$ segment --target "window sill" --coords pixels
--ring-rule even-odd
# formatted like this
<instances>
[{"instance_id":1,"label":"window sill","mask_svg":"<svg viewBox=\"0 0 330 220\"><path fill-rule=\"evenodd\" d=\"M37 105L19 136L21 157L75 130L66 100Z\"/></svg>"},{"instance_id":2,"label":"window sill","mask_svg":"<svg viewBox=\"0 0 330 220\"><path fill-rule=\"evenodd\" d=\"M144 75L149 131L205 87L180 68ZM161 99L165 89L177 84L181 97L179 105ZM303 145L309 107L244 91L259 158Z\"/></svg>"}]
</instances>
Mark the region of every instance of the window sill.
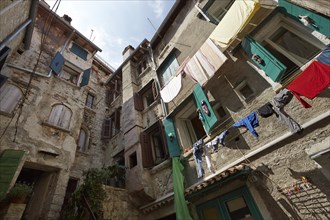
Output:
<instances>
[{"instance_id":1,"label":"window sill","mask_svg":"<svg viewBox=\"0 0 330 220\"><path fill-rule=\"evenodd\" d=\"M138 78L143 77L145 75L147 75L145 74L151 70L151 68L149 65L144 71L143 69L143 73L142 71L138 76Z\"/></svg>"},{"instance_id":2,"label":"window sill","mask_svg":"<svg viewBox=\"0 0 330 220\"><path fill-rule=\"evenodd\" d=\"M150 105L142 111L142 115L143 114L147 112L151 109L155 107L157 104L158 106L158 99L156 100Z\"/></svg>"},{"instance_id":3,"label":"window sill","mask_svg":"<svg viewBox=\"0 0 330 220\"><path fill-rule=\"evenodd\" d=\"M84 106L84 109L95 114L96 114L96 111L93 109L87 106Z\"/></svg>"},{"instance_id":4,"label":"window sill","mask_svg":"<svg viewBox=\"0 0 330 220\"><path fill-rule=\"evenodd\" d=\"M150 169L150 173L153 174L159 173L160 171L165 169L171 166L171 159L169 158L163 161L159 164Z\"/></svg>"},{"instance_id":5,"label":"window sill","mask_svg":"<svg viewBox=\"0 0 330 220\"><path fill-rule=\"evenodd\" d=\"M47 126L58 130L62 130L61 131L69 133L70 131L70 130L57 126L49 123L45 121L44 122L43 120L42 125Z\"/></svg>"},{"instance_id":6,"label":"window sill","mask_svg":"<svg viewBox=\"0 0 330 220\"><path fill-rule=\"evenodd\" d=\"M8 113L9 112L0 111L0 115L3 115L10 118L13 118L14 114L14 112Z\"/></svg>"}]
</instances>

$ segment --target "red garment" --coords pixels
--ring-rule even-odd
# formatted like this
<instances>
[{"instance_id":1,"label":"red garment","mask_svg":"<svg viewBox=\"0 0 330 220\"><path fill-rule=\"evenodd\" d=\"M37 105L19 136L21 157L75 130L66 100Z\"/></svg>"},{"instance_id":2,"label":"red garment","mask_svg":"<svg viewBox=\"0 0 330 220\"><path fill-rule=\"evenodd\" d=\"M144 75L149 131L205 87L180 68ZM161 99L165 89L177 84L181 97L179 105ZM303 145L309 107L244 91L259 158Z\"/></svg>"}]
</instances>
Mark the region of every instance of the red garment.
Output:
<instances>
[{"instance_id":1,"label":"red garment","mask_svg":"<svg viewBox=\"0 0 330 220\"><path fill-rule=\"evenodd\" d=\"M313 61L295 80L290 83L287 87L297 98L302 104L306 108L312 107L304 100L299 96L304 96L311 100L321 93L325 89L329 86L330 82L330 66L323 63L317 61Z\"/></svg>"}]
</instances>

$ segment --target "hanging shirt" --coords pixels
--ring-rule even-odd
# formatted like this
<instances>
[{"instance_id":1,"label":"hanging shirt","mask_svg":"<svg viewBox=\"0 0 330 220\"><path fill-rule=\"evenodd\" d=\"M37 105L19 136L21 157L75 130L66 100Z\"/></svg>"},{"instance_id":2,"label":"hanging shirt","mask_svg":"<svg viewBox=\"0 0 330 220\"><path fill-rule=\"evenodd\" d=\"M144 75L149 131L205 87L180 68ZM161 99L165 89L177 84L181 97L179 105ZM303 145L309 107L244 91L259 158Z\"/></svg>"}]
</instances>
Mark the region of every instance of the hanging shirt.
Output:
<instances>
[{"instance_id":1,"label":"hanging shirt","mask_svg":"<svg viewBox=\"0 0 330 220\"><path fill-rule=\"evenodd\" d=\"M312 107L304 100L299 96L304 96L310 100L314 98L318 95L325 89L329 86L330 82L330 66L325 64L318 61L313 61L295 80L290 83L287 87L296 97L302 104L306 108Z\"/></svg>"},{"instance_id":2,"label":"hanging shirt","mask_svg":"<svg viewBox=\"0 0 330 220\"><path fill-rule=\"evenodd\" d=\"M316 59L320 62L326 64L330 66L330 44L328 44L324 50L322 52Z\"/></svg>"},{"instance_id":3,"label":"hanging shirt","mask_svg":"<svg viewBox=\"0 0 330 220\"><path fill-rule=\"evenodd\" d=\"M182 75L180 74L178 75L172 79L170 81L160 92L162 98L165 103L167 103L173 100L179 93L181 89L181 87Z\"/></svg>"},{"instance_id":4,"label":"hanging shirt","mask_svg":"<svg viewBox=\"0 0 330 220\"><path fill-rule=\"evenodd\" d=\"M253 136L258 137L258 133L253 129L259 126L259 122L258 119L257 114L258 113L254 112L252 113L246 117L237 122L233 124L233 127L239 127L243 126L247 128L252 134Z\"/></svg>"},{"instance_id":5,"label":"hanging shirt","mask_svg":"<svg viewBox=\"0 0 330 220\"><path fill-rule=\"evenodd\" d=\"M257 110L260 116L264 118L267 118L271 116L272 114L273 116L274 111L272 107L274 107L268 102L265 104Z\"/></svg>"}]
</instances>

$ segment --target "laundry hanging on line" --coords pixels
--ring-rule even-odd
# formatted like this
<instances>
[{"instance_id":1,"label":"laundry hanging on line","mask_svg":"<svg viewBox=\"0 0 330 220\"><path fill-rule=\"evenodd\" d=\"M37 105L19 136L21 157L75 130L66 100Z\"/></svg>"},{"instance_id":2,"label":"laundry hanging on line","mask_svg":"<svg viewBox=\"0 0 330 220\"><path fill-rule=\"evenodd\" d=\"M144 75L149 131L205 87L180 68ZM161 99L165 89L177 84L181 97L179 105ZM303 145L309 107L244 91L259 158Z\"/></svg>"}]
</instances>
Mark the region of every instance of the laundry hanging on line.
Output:
<instances>
[{"instance_id":1,"label":"laundry hanging on line","mask_svg":"<svg viewBox=\"0 0 330 220\"><path fill-rule=\"evenodd\" d=\"M205 172L204 171L202 163L203 161L202 156L204 151L204 153L207 166L210 171L210 172L214 173L215 171L212 161L210 151L211 153L212 147L212 146L210 143L206 144L205 145L203 139L201 139L199 140L193 144L193 153L196 166L197 178L199 178L203 177Z\"/></svg>"},{"instance_id":2,"label":"laundry hanging on line","mask_svg":"<svg viewBox=\"0 0 330 220\"><path fill-rule=\"evenodd\" d=\"M179 93L181 89L182 85L182 76L183 75L179 74L178 75L171 79L170 81L160 92L162 100L166 103L168 103L174 99Z\"/></svg>"},{"instance_id":3,"label":"laundry hanging on line","mask_svg":"<svg viewBox=\"0 0 330 220\"><path fill-rule=\"evenodd\" d=\"M253 129L259 126L259 122L258 117L256 112L253 112L247 116L239 121L236 122L231 126L236 127L242 127L242 126L247 128L253 136L257 137L259 136L257 132Z\"/></svg>"},{"instance_id":4,"label":"laundry hanging on line","mask_svg":"<svg viewBox=\"0 0 330 220\"><path fill-rule=\"evenodd\" d=\"M311 100L321 93L325 89L330 85L330 65L328 65L318 61L313 61L295 80L290 83L287 87L295 96L301 103L305 108L313 107L300 97L304 96Z\"/></svg>"},{"instance_id":5,"label":"laundry hanging on line","mask_svg":"<svg viewBox=\"0 0 330 220\"><path fill-rule=\"evenodd\" d=\"M330 66L330 45L329 43L326 47L316 59L320 62Z\"/></svg>"},{"instance_id":6,"label":"laundry hanging on line","mask_svg":"<svg viewBox=\"0 0 330 220\"><path fill-rule=\"evenodd\" d=\"M284 106L285 106L291 101L293 96L291 92L287 89L283 89L276 95L270 101L271 104L278 120L287 125L291 133L296 133L301 131L302 130L301 126L284 111Z\"/></svg>"}]
</instances>

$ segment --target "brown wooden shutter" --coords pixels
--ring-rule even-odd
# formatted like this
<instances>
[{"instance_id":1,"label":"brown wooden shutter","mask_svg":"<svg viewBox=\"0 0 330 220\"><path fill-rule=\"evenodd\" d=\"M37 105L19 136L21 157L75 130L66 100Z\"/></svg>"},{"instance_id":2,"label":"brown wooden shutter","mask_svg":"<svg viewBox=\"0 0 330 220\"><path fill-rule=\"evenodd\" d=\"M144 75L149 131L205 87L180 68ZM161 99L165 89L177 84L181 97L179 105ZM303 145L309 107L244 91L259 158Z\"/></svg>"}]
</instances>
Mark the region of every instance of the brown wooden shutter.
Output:
<instances>
[{"instance_id":1,"label":"brown wooden shutter","mask_svg":"<svg viewBox=\"0 0 330 220\"><path fill-rule=\"evenodd\" d=\"M107 90L107 101L106 99L107 103L107 104L111 104L114 100L114 89L113 88L109 88L109 90Z\"/></svg>"},{"instance_id":2,"label":"brown wooden shutter","mask_svg":"<svg viewBox=\"0 0 330 220\"><path fill-rule=\"evenodd\" d=\"M138 111L142 111L144 108L143 104L143 100L142 96L138 93L134 93L134 101L135 109Z\"/></svg>"},{"instance_id":3,"label":"brown wooden shutter","mask_svg":"<svg viewBox=\"0 0 330 220\"><path fill-rule=\"evenodd\" d=\"M102 138L111 138L111 119L106 119L103 121L102 128Z\"/></svg>"},{"instance_id":4,"label":"brown wooden shutter","mask_svg":"<svg viewBox=\"0 0 330 220\"><path fill-rule=\"evenodd\" d=\"M115 114L115 126L116 132L117 134L120 130L120 122L121 112L121 108L117 108L119 109L116 109Z\"/></svg>"},{"instance_id":5,"label":"brown wooden shutter","mask_svg":"<svg viewBox=\"0 0 330 220\"><path fill-rule=\"evenodd\" d=\"M152 88L153 96L155 100L158 98L159 94L158 88L156 80L155 79L152 83Z\"/></svg>"},{"instance_id":6,"label":"brown wooden shutter","mask_svg":"<svg viewBox=\"0 0 330 220\"><path fill-rule=\"evenodd\" d=\"M168 158L168 150L166 138L166 134L164 130L163 124L161 119L158 120L158 125L161 136L162 142L162 147L166 158L167 156Z\"/></svg>"},{"instance_id":7,"label":"brown wooden shutter","mask_svg":"<svg viewBox=\"0 0 330 220\"><path fill-rule=\"evenodd\" d=\"M142 164L144 168L148 168L153 166L154 163L153 158L152 152L150 139L150 135L149 134L145 132L141 132L140 135L141 152L142 156Z\"/></svg>"}]
</instances>

